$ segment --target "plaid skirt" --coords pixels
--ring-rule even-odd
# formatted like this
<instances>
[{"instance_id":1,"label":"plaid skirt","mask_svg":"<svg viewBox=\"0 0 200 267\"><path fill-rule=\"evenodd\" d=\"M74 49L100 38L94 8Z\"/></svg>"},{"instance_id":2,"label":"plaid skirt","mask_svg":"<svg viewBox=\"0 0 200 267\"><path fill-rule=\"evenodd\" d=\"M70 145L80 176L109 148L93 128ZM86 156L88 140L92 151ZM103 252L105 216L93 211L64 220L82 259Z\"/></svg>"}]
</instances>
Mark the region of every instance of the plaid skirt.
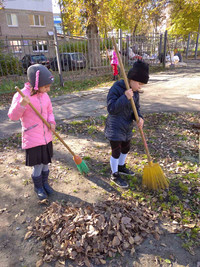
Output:
<instances>
[{"instance_id":1,"label":"plaid skirt","mask_svg":"<svg viewBox=\"0 0 200 267\"><path fill-rule=\"evenodd\" d=\"M51 163L51 159L53 156L53 146L52 141L45 145L39 146L27 149L26 150L26 166L34 166L40 164L45 164Z\"/></svg>"}]
</instances>

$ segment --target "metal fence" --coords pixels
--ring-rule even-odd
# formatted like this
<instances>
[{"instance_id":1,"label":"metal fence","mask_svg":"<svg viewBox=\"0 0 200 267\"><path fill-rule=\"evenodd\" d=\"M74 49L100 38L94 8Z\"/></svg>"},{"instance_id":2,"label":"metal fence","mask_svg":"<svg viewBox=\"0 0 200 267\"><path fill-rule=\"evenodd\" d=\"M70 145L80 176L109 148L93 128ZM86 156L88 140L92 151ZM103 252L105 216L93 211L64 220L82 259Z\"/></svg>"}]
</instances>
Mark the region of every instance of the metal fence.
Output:
<instances>
[{"instance_id":1,"label":"metal fence","mask_svg":"<svg viewBox=\"0 0 200 267\"><path fill-rule=\"evenodd\" d=\"M73 80L89 78L95 75L112 74L111 57L113 47L111 38L88 38L73 36L67 36L64 38L55 33L54 36L49 36L45 38L22 38L7 38L4 40L0 40L0 76L7 78L22 79L26 80L26 71L30 64L40 63L45 65L54 72L57 73L58 71L63 80ZM151 65L161 65L168 54L173 55L178 52L182 55L182 60L189 57L194 59L198 57L198 51L199 33L192 33L188 36L179 36L167 35L166 31L165 34L150 34L145 36L117 35L115 38L119 48L124 66L128 69L138 58L144 60Z\"/></svg>"}]
</instances>

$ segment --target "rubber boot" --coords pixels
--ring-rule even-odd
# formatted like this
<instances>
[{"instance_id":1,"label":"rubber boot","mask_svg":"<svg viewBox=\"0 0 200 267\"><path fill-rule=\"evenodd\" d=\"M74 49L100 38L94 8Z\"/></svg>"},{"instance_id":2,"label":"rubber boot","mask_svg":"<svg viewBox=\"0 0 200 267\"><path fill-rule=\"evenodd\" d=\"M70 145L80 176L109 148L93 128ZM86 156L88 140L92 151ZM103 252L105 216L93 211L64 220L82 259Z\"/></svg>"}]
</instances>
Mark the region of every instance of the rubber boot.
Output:
<instances>
[{"instance_id":1,"label":"rubber boot","mask_svg":"<svg viewBox=\"0 0 200 267\"><path fill-rule=\"evenodd\" d=\"M47 195L43 187L42 182L42 175L36 177L32 176L32 178L34 185L34 190L36 193L39 199L42 200L47 198Z\"/></svg>"},{"instance_id":2,"label":"rubber boot","mask_svg":"<svg viewBox=\"0 0 200 267\"><path fill-rule=\"evenodd\" d=\"M42 179L43 187L47 193L47 194L51 194L55 191L53 189L48 183L49 170L47 171L42 171Z\"/></svg>"}]
</instances>

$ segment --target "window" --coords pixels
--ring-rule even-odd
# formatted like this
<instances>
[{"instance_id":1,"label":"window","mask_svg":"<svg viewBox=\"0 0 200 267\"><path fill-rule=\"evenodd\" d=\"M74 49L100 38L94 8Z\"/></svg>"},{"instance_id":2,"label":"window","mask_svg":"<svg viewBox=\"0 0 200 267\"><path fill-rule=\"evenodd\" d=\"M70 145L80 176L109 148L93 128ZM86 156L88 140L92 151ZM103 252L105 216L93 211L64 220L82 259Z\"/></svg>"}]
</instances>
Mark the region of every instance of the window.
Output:
<instances>
[{"instance_id":1,"label":"window","mask_svg":"<svg viewBox=\"0 0 200 267\"><path fill-rule=\"evenodd\" d=\"M10 45L11 48L13 53L22 53L22 48L21 41L17 40L11 40L13 41L9 41Z\"/></svg>"},{"instance_id":2,"label":"window","mask_svg":"<svg viewBox=\"0 0 200 267\"><path fill-rule=\"evenodd\" d=\"M18 25L17 15L15 14L7 14L7 22L8 26L13 26L17 27Z\"/></svg>"},{"instance_id":3,"label":"window","mask_svg":"<svg viewBox=\"0 0 200 267\"><path fill-rule=\"evenodd\" d=\"M73 54L71 55L73 60L78 60L76 61L80 60L83 60L83 55L78 53L77 54Z\"/></svg>"},{"instance_id":4,"label":"window","mask_svg":"<svg viewBox=\"0 0 200 267\"><path fill-rule=\"evenodd\" d=\"M45 26L45 17L42 15L29 15L29 19L31 27L32 26Z\"/></svg>"},{"instance_id":5,"label":"window","mask_svg":"<svg viewBox=\"0 0 200 267\"><path fill-rule=\"evenodd\" d=\"M36 63L40 61L47 61L47 60L46 56L42 55L35 55L31 56L31 61L35 63Z\"/></svg>"},{"instance_id":6,"label":"window","mask_svg":"<svg viewBox=\"0 0 200 267\"><path fill-rule=\"evenodd\" d=\"M47 41L32 41L32 46L33 52L48 52Z\"/></svg>"}]
</instances>

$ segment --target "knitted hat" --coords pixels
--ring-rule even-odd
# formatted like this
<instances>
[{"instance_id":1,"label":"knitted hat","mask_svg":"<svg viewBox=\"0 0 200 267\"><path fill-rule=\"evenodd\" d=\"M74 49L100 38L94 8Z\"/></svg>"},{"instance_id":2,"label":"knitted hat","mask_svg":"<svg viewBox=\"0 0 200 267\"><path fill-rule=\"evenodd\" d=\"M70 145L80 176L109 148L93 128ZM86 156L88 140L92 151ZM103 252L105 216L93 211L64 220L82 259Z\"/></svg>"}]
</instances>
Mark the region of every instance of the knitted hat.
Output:
<instances>
[{"instance_id":1,"label":"knitted hat","mask_svg":"<svg viewBox=\"0 0 200 267\"><path fill-rule=\"evenodd\" d=\"M36 90L38 90L38 88L52 83L54 79L51 73L44 65L38 64L33 64L35 65L31 65L27 70L27 74L28 80L33 88Z\"/></svg>"},{"instance_id":2,"label":"knitted hat","mask_svg":"<svg viewBox=\"0 0 200 267\"><path fill-rule=\"evenodd\" d=\"M140 60L139 60L134 63L132 68L129 70L128 75L127 74L128 79L140 82L146 84L148 84L147 83L149 79L149 65L147 63L143 62Z\"/></svg>"}]
</instances>

